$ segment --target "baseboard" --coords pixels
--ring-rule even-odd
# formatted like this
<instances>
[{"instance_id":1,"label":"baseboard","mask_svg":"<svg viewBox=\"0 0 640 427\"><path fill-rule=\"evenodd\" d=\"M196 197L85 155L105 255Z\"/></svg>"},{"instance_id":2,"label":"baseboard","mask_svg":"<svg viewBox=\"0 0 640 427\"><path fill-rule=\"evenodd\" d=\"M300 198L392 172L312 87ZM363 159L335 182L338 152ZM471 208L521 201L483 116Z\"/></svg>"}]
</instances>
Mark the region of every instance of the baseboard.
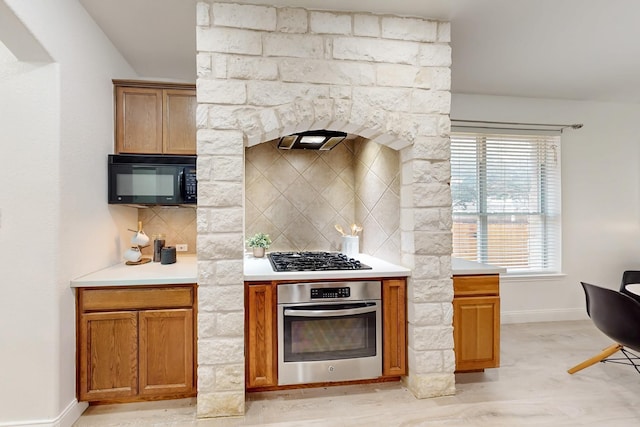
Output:
<instances>
[{"instance_id":1,"label":"baseboard","mask_svg":"<svg viewBox=\"0 0 640 427\"><path fill-rule=\"evenodd\" d=\"M78 420L80 416L86 409L89 406L87 402L78 402L75 398L56 418L49 420L31 420L15 422L0 422L0 427L70 427Z\"/></svg>"},{"instance_id":2,"label":"baseboard","mask_svg":"<svg viewBox=\"0 0 640 427\"><path fill-rule=\"evenodd\" d=\"M501 324L525 323L559 321L585 320L589 319L584 308L576 308L574 309L559 309L537 310L529 310L517 311L501 312Z\"/></svg>"}]
</instances>

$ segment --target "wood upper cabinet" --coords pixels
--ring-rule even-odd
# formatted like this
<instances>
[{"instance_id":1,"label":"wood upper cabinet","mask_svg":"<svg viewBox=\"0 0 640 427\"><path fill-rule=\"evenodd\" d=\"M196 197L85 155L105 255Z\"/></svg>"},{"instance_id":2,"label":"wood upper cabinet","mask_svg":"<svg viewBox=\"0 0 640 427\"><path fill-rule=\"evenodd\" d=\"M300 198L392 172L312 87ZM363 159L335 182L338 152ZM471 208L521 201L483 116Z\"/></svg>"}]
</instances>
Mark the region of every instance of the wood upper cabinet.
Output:
<instances>
[{"instance_id":1,"label":"wood upper cabinet","mask_svg":"<svg viewBox=\"0 0 640 427\"><path fill-rule=\"evenodd\" d=\"M246 352L245 357L246 369L246 388L277 386L277 342L276 319L276 285L271 283L262 283L246 282L245 287L245 334Z\"/></svg>"},{"instance_id":2,"label":"wood upper cabinet","mask_svg":"<svg viewBox=\"0 0 640 427\"><path fill-rule=\"evenodd\" d=\"M456 372L483 370L500 366L500 314L499 275L495 275L481 275L453 276L454 292L453 309L454 345L456 360Z\"/></svg>"},{"instance_id":3,"label":"wood upper cabinet","mask_svg":"<svg viewBox=\"0 0 640 427\"><path fill-rule=\"evenodd\" d=\"M401 376L407 374L406 350L407 346L406 330L407 326L406 307L406 278L399 279L385 279L382 284L383 320L383 376Z\"/></svg>"},{"instance_id":4,"label":"wood upper cabinet","mask_svg":"<svg viewBox=\"0 0 640 427\"><path fill-rule=\"evenodd\" d=\"M196 354L195 349L196 285L175 285L102 288L79 288L77 292L78 330L77 347L78 395L80 401L121 402L195 396Z\"/></svg>"},{"instance_id":5,"label":"wood upper cabinet","mask_svg":"<svg viewBox=\"0 0 640 427\"><path fill-rule=\"evenodd\" d=\"M194 85L149 82L118 80L114 80L115 96L115 153L120 154L163 154L196 155L196 93Z\"/></svg>"}]
</instances>

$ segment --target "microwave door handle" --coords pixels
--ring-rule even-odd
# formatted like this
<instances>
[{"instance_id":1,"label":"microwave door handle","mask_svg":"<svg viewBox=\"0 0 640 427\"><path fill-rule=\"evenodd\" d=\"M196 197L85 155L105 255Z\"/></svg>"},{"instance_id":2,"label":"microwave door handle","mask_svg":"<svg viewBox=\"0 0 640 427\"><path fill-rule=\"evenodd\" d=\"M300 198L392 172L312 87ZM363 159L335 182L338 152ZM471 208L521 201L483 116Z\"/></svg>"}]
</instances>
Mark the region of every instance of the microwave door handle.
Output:
<instances>
[{"instance_id":1,"label":"microwave door handle","mask_svg":"<svg viewBox=\"0 0 640 427\"><path fill-rule=\"evenodd\" d=\"M185 190L184 173L184 169L182 169L178 175L178 187L180 191L180 194L181 198L184 198L185 194Z\"/></svg>"},{"instance_id":2,"label":"microwave door handle","mask_svg":"<svg viewBox=\"0 0 640 427\"><path fill-rule=\"evenodd\" d=\"M376 305L358 308L331 310L333 309L319 310L308 310L286 309L284 311L284 316L312 317L327 317L340 316L361 314L368 313L376 311Z\"/></svg>"}]
</instances>

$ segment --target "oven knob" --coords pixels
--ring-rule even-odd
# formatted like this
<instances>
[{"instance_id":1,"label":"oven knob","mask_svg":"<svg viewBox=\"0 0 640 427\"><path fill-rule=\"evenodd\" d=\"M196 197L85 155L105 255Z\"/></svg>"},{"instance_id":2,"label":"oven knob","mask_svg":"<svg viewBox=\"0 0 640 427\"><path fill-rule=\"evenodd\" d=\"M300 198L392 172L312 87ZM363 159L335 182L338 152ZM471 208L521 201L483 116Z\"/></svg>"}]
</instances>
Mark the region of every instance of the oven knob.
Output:
<instances>
[{"instance_id":1,"label":"oven knob","mask_svg":"<svg viewBox=\"0 0 640 427\"><path fill-rule=\"evenodd\" d=\"M329 366L328 371L330 372L332 372L336 369L332 366Z\"/></svg>"}]
</instances>

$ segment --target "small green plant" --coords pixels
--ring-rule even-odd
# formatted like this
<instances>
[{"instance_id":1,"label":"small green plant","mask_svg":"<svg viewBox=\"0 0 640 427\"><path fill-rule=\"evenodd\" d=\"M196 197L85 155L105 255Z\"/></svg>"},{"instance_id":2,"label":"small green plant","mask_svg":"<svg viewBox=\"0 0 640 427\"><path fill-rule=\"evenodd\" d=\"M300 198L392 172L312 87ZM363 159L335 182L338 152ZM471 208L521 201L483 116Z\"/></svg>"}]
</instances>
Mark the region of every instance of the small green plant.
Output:
<instances>
[{"instance_id":1,"label":"small green plant","mask_svg":"<svg viewBox=\"0 0 640 427\"><path fill-rule=\"evenodd\" d=\"M268 249L272 242L268 234L261 233L257 233L249 239L248 238L246 242L249 247L256 247Z\"/></svg>"}]
</instances>

